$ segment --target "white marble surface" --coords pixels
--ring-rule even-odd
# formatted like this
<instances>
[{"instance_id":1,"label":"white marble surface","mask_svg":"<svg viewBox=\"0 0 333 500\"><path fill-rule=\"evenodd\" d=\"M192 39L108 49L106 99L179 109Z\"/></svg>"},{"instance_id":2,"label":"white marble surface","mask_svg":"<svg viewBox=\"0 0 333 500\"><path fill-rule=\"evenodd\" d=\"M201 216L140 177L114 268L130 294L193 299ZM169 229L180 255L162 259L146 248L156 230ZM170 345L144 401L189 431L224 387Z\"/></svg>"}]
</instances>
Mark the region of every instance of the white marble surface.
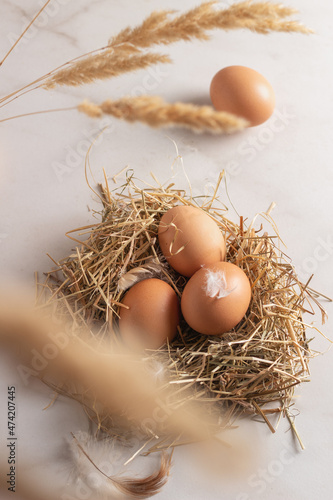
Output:
<instances>
[{"instance_id":1,"label":"white marble surface","mask_svg":"<svg viewBox=\"0 0 333 500\"><path fill-rule=\"evenodd\" d=\"M128 163L139 178L148 179L151 170L163 181L171 177L171 166L176 155L175 140L194 190L198 192L214 183L221 169L226 169L231 200L239 213L251 217L276 202L275 219L302 278L315 272L313 286L329 296L333 294L332 156L331 152L333 104L332 28L333 4L327 1L291 0L287 3L300 9L303 21L315 29L316 35L310 36L276 34L265 37L247 32L215 33L209 42L182 43L162 49L172 54L174 65L126 75L120 78L72 90L64 88L50 92L40 90L26 95L0 110L1 118L43 109L73 106L85 97L97 100L141 92L161 95L168 99L207 103L209 83L216 71L227 65L240 64L252 67L263 73L276 89L277 110L273 118L264 125L227 138L197 135L181 130L156 131L139 124L131 125L111 120L109 128L91 154L91 162L95 178L102 181L102 166L111 177ZM50 266L46 251L59 258L67 254L72 244L63 236L67 230L90 223L93 217L86 207L97 207L84 179L84 152L87 142L97 136L102 124L72 111L26 118L0 123L0 280L3 285L7 279L23 279L32 283L34 271L45 272ZM295 500L316 498L331 500L333 492L330 475L333 458L333 393L331 389L333 374L332 354L328 352L311 363L312 381L297 391L295 410L300 412L296 423L306 446L305 452L294 450L287 423L283 421L273 437L264 426L251 422L249 428L256 436L261 453L258 462L241 479L214 486L198 473L186 450L176 451L172 478L156 499L165 500L173 498L247 500L291 498ZM52 0L48 13L11 55L0 70L0 86L2 96L22 86L71 58L104 45L108 38L127 24L135 24L155 8L180 8L180 1L173 0L70 0ZM28 459L30 471L38 476L41 487L52 484L51 474L66 483L66 467L62 459L64 441L71 431L86 429L87 423L80 409L63 400L46 412L42 410L49 402L49 390L37 382L24 387L18 378L15 361L1 354L0 405L1 434L6 423L5 392L7 385L17 384L18 394L20 464ZM35 13L41 2L33 0L0 0L0 55L8 50L12 39ZM328 343L318 336L313 343L313 348L326 351ZM185 181L178 163L174 182L184 185ZM197 0L182 0L181 8L185 10L197 4ZM331 318L322 330L333 338ZM327 309L332 318L333 308L327 303ZM223 189L220 197L229 204ZM67 169L61 176L58 166Z\"/></svg>"}]
</instances>

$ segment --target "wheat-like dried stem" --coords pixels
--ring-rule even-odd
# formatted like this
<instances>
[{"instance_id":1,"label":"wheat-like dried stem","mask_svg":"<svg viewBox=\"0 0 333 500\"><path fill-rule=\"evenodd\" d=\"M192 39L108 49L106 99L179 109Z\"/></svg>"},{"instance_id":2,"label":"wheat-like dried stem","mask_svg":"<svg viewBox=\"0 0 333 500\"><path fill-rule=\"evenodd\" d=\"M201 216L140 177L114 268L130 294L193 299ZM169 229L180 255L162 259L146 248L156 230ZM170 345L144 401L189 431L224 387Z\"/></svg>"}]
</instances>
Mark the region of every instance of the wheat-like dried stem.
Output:
<instances>
[{"instance_id":1,"label":"wheat-like dried stem","mask_svg":"<svg viewBox=\"0 0 333 500\"><path fill-rule=\"evenodd\" d=\"M184 433L198 440L209 438L213 429L211 420L193 406L169 409L171 392L162 393L162 384L153 379L147 370L141 357L111 345L109 341L103 341L84 327L80 328L80 335L75 331L76 321L71 323L69 315L64 322L63 317L41 314L38 309L29 308L18 292L9 298L0 289L0 347L9 346L25 364L20 366L30 369L29 374L39 377L58 388L65 388L69 394L79 386L92 405L97 401L105 408L109 415L120 417L124 429L130 427L138 430L152 418L157 432L167 432L177 436ZM43 353L51 342L58 355L47 358L48 364L37 372L33 362L34 352ZM153 420L154 412L160 407L164 409L168 417L162 422ZM188 422L188 414L192 415L191 423Z\"/></svg>"},{"instance_id":2,"label":"wheat-like dried stem","mask_svg":"<svg viewBox=\"0 0 333 500\"><path fill-rule=\"evenodd\" d=\"M27 26L8 51L3 58L0 63L1 67L5 61L9 56L22 39L27 32L36 20L45 9L47 7L51 0L47 0L41 7L37 13L29 23Z\"/></svg>"},{"instance_id":3,"label":"wheat-like dried stem","mask_svg":"<svg viewBox=\"0 0 333 500\"><path fill-rule=\"evenodd\" d=\"M147 124L152 127L184 127L198 132L227 133L243 129L248 125L247 121L232 114L225 112L221 112L215 111L211 106L198 106L191 104L178 102L173 104L166 103L162 98L155 96L142 96L138 97L125 97L118 100L107 100L99 105L94 104L88 101L83 102L78 106L78 110L87 114L88 116L96 118L106 114L131 122L139 121Z\"/></svg>"},{"instance_id":4,"label":"wheat-like dried stem","mask_svg":"<svg viewBox=\"0 0 333 500\"><path fill-rule=\"evenodd\" d=\"M42 86L44 89L51 89L57 86L77 86L108 78L114 77L124 73L141 69L159 63L167 63L171 62L170 58L166 55L153 53L138 54L134 54L128 57L125 53L114 53L111 49L100 53L89 56L57 72L48 79Z\"/></svg>"},{"instance_id":5,"label":"wheat-like dried stem","mask_svg":"<svg viewBox=\"0 0 333 500\"><path fill-rule=\"evenodd\" d=\"M190 40L194 38L204 40L208 39L207 31L217 28L227 30L245 28L258 33L266 34L272 31L279 31L308 33L312 32L297 21L285 20L298 11L280 4L274 4L267 2L259 2L253 3L249 1L241 2L224 9L216 8L216 1L209 1L177 17L172 17L172 11L153 12L141 25L132 29L128 27L123 30L115 37L110 40L110 46L115 47L129 43L136 47L146 48L156 44L168 44L182 40Z\"/></svg>"},{"instance_id":6,"label":"wheat-like dried stem","mask_svg":"<svg viewBox=\"0 0 333 500\"><path fill-rule=\"evenodd\" d=\"M154 12L144 20L142 24L133 28L127 27L109 41L109 45L98 51L63 65L60 69L52 72L42 86L46 89L51 89L58 85L76 86L100 79L105 79L161 62L170 62L169 56L143 52L149 47L159 44L168 44L183 40L188 41L193 39L206 40L210 37L207 32L214 29L230 30L244 28L258 33L265 34L274 31L310 33L310 30L298 22L287 19L297 11L288 7L267 2L259 2L253 3L249 1L241 2L224 9L216 8L216 2L209 1L179 16L174 16L172 11Z\"/></svg>"}]
</instances>

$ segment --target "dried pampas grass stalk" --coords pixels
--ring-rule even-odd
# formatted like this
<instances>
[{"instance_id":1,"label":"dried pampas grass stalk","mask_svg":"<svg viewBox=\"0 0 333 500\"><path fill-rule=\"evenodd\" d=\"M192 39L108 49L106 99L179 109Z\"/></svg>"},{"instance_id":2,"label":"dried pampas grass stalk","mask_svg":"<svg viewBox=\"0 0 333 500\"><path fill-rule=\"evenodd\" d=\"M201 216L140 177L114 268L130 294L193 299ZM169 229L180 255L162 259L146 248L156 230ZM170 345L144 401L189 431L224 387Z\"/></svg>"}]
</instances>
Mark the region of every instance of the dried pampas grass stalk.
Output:
<instances>
[{"instance_id":1,"label":"dried pampas grass stalk","mask_svg":"<svg viewBox=\"0 0 333 500\"><path fill-rule=\"evenodd\" d=\"M191 104L178 102L173 104L166 103L162 98L153 96L141 96L139 97L125 97L118 100L108 100L99 105L94 104L88 101L84 101L78 106L78 110L94 118L107 114L131 122L140 121L152 127L182 127L190 129L197 132L204 132L219 133L224 132L229 133L244 129L249 124L246 120L229 113L216 111L210 106L198 106Z\"/></svg>"},{"instance_id":2,"label":"dried pampas grass stalk","mask_svg":"<svg viewBox=\"0 0 333 500\"><path fill-rule=\"evenodd\" d=\"M36 20L48 5L51 1L52 0L47 0L41 7L37 13L29 23L25 29L23 31L0 62L0 66L2 66L5 61L19 43L30 28Z\"/></svg>"},{"instance_id":3,"label":"dried pampas grass stalk","mask_svg":"<svg viewBox=\"0 0 333 500\"><path fill-rule=\"evenodd\" d=\"M273 31L296 32L308 34L312 31L296 21L285 20L298 11L280 4L273 4L269 2L254 2L248 1L240 2L223 9L219 8L217 1L209 1L179 16L174 16L174 11L153 12L142 24L134 28L126 28L116 36L110 39L109 45L115 49L124 44L131 44L135 47L147 48L157 44L168 44L183 40L189 41L193 39L208 40L207 31L215 29L231 30L243 28L263 34Z\"/></svg>"},{"instance_id":4,"label":"dried pampas grass stalk","mask_svg":"<svg viewBox=\"0 0 333 500\"><path fill-rule=\"evenodd\" d=\"M213 423L192 405L180 408L178 398L173 396L173 391L152 376L152 371L142 358L126 351L117 343L112 342L112 338L104 335L73 316L72 311L60 309L50 317L50 313L57 305L57 300L50 302L51 308L47 307L43 315L39 309L28 308L18 293L15 300L2 293L0 297L0 344L12 346L25 364L20 365L19 373L28 380L31 376L39 377L60 393L69 395L80 400L86 408L101 408L112 419L117 420L124 430L144 428L147 433L156 436L163 433L171 436L188 435L191 439L200 440L210 437ZM34 365L34 357L36 352L44 355L49 362L38 371ZM165 417L161 423L155 422L154 415L157 410L164 413ZM77 296L82 306L86 305L78 287L72 290ZM153 431L145 422L150 419L154 424ZM68 268L67 273L73 277L72 271ZM120 306L116 301L112 301L114 306ZM189 423L189 413L192 419Z\"/></svg>"},{"instance_id":5,"label":"dried pampas grass stalk","mask_svg":"<svg viewBox=\"0 0 333 500\"><path fill-rule=\"evenodd\" d=\"M294 9L267 2L251 2L247 1L236 4L224 9L216 8L217 2L207 2L179 16L174 16L172 11L154 12L137 27L133 28L126 28L110 40L107 46L91 54L84 55L77 59L69 62L49 74L40 86L47 90L51 89L57 86L75 86L89 83L98 79L105 79L161 62L165 63L170 61L169 57L158 54L145 54L141 51L155 44L168 44L183 40L188 41L194 39L205 40L209 38L207 32L214 29L228 30L245 28L258 33L265 34L273 31L311 33L311 31L298 22L284 19L295 13Z\"/></svg>"},{"instance_id":6,"label":"dried pampas grass stalk","mask_svg":"<svg viewBox=\"0 0 333 500\"><path fill-rule=\"evenodd\" d=\"M243 28L263 34L275 31L311 33L311 31L298 22L287 18L298 12L293 9L268 2L240 2L221 10L215 1L205 3L178 16L172 11L154 12L135 28L126 28L110 40L107 46L89 52L69 61L10 94L0 98L0 108L29 92L42 88L48 90L61 86L76 86L118 76L124 73L145 68L155 64L172 62L168 55L146 52L147 47L159 44L165 45L182 40L186 41L195 39L204 40L209 38L208 31L215 29L229 30ZM244 127L239 120L237 124L234 117L211 115L209 109L201 109L197 118L195 108L188 108L187 116L182 116L186 108L182 105L175 108L167 108L156 102L155 106L163 107L157 116L148 116L154 127L160 125L160 121L167 123L180 115L180 122L192 129L218 131L235 131ZM143 102L136 106L135 114L144 114L144 122L148 121L146 110L148 102L142 107ZM90 116L98 114L97 109L87 105L82 107ZM8 117L4 121L27 115ZM19 38L7 55L15 48ZM31 114L41 114L48 111L43 111ZM38 14L44 9L48 2L47 1ZM124 114L123 110L116 112ZM162 114L168 115L162 119ZM34 22L35 17L27 28ZM185 124L188 118L189 124ZM199 124L200 120L204 125Z\"/></svg>"},{"instance_id":7,"label":"dried pampas grass stalk","mask_svg":"<svg viewBox=\"0 0 333 500\"><path fill-rule=\"evenodd\" d=\"M170 63L171 59L166 55L154 53L142 53L131 55L128 58L126 54L115 54L110 50L97 54L91 55L66 68L62 69L49 78L41 85L44 89L48 90L58 86L77 86L90 83L96 81L118 76L124 73L141 69L160 63Z\"/></svg>"},{"instance_id":8,"label":"dried pampas grass stalk","mask_svg":"<svg viewBox=\"0 0 333 500\"><path fill-rule=\"evenodd\" d=\"M59 394L63 394L79 401L90 417L92 412L102 416L103 425L99 422L98 431L108 425L109 434L115 441L124 442L127 437L136 437L146 442L124 465L133 460L148 443L155 442L156 449L161 455L161 463L157 470L147 477L140 478L124 476L119 474L108 476L101 470L90 455L91 451L73 436L78 454L91 464L102 476L105 492L104 498L113 498L110 492L111 485L128 498L147 498L158 493L166 482L170 471L173 447L181 442L204 441L209 444L212 437L218 429L216 425L189 401L186 405L179 396L176 389L155 377L155 370L148 361L116 348L109 338L95 330L89 330L84 322L66 307L67 312L57 306L57 300L51 303L51 307L38 309L27 306L26 300L17 293L15 298L6 293L0 293L0 345L12 348L22 363L17 365L18 371L26 381L32 376L39 377ZM34 362L36 355L46 360L38 369ZM79 477L84 479L85 469L79 466L77 472ZM158 442L162 442L167 451L159 448ZM25 485L23 479L20 486L24 490ZM99 444L91 437L90 443ZM107 447L110 440L103 445Z\"/></svg>"}]
</instances>

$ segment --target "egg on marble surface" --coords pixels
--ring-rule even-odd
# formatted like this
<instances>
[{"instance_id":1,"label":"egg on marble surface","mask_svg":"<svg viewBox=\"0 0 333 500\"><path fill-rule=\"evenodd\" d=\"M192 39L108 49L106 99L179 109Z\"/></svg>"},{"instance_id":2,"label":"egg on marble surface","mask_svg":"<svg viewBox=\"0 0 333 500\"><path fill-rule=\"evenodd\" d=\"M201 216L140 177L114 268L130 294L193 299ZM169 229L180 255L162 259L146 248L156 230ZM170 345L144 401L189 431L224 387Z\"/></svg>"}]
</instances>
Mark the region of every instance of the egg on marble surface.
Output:
<instances>
[{"instance_id":1,"label":"egg on marble surface","mask_svg":"<svg viewBox=\"0 0 333 500\"><path fill-rule=\"evenodd\" d=\"M183 292L181 302L181 309L185 320L191 328L202 334L211 335L221 335L229 331L241 321L245 314L249 306L251 299L251 286L248 278L241 268L229 262L217 262L215 264L203 267L193 275L186 285Z\"/></svg>"},{"instance_id":2,"label":"egg on marble surface","mask_svg":"<svg viewBox=\"0 0 333 500\"><path fill-rule=\"evenodd\" d=\"M202 209L191 206L183 205L176 206L167 211L161 218L158 230L158 237L161 250L170 265L179 273L185 276L190 277L202 266L211 264L218 261L224 261L226 254L226 247L223 235L217 223Z\"/></svg>"},{"instance_id":3,"label":"egg on marble surface","mask_svg":"<svg viewBox=\"0 0 333 500\"><path fill-rule=\"evenodd\" d=\"M173 288L165 282L159 279L154 278L150 278L141 281L132 286L121 301L122 306L119 311L119 328L121 336L125 344L132 349L158 349L168 341L170 342L175 338L180 319L180 307L177 295Z\"/></svg>"},{"instance_id":4,"label":"egg on marble surface","mask_svg":"<svg viewBox=\"0 0 333 500\"><path fill-rule=\"evenodd\" d=\"M230 66L221 70L213 77L210 88L210 93L212 104L216 110L232 113L247 120L252 127L263 123L272 115L275 105L275 94L271 85L266 78L256 71L250 68L242 66Z\"/></svg>"}]
</instances>

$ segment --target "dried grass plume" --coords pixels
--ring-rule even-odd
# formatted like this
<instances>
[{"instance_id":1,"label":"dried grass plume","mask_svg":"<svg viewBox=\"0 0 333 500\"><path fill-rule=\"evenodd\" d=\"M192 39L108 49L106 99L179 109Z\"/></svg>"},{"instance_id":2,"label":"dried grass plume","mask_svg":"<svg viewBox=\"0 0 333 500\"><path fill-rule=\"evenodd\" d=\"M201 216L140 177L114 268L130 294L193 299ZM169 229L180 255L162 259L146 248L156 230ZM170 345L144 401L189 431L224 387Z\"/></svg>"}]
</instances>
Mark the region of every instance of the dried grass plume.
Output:
<instances>
[{"instance_id":1,"label":"dried grass plume","mask_svg":"<svg viewBox=\"0 0 333 500\"><path fill-rule=\"evenodd\" d=\"M297 21L288 19L298 11L283 5L269 2L259 2L245 1L237 3L225 8L220 8L217 1L210 1L204 3L176 17L174 11L168 11L154 12L144 20L142 24L134 28L127 27L116 36L110 39L109 45L115 48L125 44L128 48L128 43L135 47L146 48L158 44L168 44L183 40L188 41L194 39L205 40L209 38L208 31L215 29L231 30L244 28L262 34L266 34L272 31L311 33L311 31Z\"/></svg>"},{"instance_id":2,"label":"dried grass plume","mask_svg":"<svg viewBox=\"0 0 333 500\"><path fill-rule=\"evenodd\" d=\"M179 102L172 104L166 103L161 97L149 96L142 96L138 97L124 97L118 100L108 100L99 105L94 104L88 101L84 101L78 106L78 110L86 114L91 117L96 118L106 114L131 122L140 121L152 127L181 127L188 128L196 132L229 133L244 129L248 124L247 120L226 112L216 111L210 106L197 106L192 104Z\"/></svg>"},{"instance_id":3,"label":"dried grass plume","mask_svg":"<svg viewBox=\"0 0 333 500\"><path fill-rule=\"evenodd\" d=\"M312 32L297 21L288 19L298 11L279 4L273 4L269 2L254 2L248 1L237 3L226 8L220 8L216 1L204 3L180 15L175 15L174 11L155 11L138 26L134 28L127 27L117 35L110 39L109 44L101 49L73 60L47 75L40 86L48 90L58 86L74 86L86 84L99 79L114 77L126 72L141 69L154 64L170 62L170 58L166 55L145 52L147 48L156 45L165 45L177 42L182 40L189 41L194 39L205 40L209 38L208 32L214 29L232 30L237 29L247 29L263 35L273 31L282 32L295 32L307 34Z\"/></svg>"},{"instance_id":4,"label":"dried grass plume","mask_svg":"<svg viewBox=\"0 0 333 500\"><path fill-rule=\"evenodd\" d=\"M146 68L146 67L160 63L170 63L171 59L166 55L154 53L133 54L129 56L125 53L114 53L110 49L87 57L66 68L62 69L57 72L43 83L42 87L47 90L60 86L77 86L91 83L95 81L116 77L124 73Z\"/></svg>"}]
</instances>

